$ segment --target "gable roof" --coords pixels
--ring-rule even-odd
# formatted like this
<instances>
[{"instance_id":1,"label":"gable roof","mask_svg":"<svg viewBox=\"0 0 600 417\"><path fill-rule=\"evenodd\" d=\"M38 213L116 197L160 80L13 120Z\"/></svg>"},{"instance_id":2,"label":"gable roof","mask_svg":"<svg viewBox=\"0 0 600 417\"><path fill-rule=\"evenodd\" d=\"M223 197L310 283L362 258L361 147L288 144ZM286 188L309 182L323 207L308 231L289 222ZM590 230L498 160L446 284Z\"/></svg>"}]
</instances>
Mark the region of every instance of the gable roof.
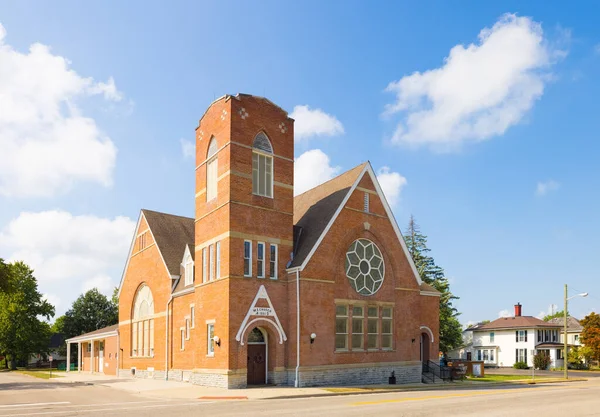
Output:
<instances>
[{"instance_id":1,"label":"gable roof","mask_svg":"<svg viewBox=\"0 0 600 417\"><path fill-rule=\"evenodd\" d=\"M299 237L295 239L294 258L289 267L297 267L302 265L321 236L339 207L364 169L367 163L366 162L322 184L299 195L294 198L294 224L298 231Z\"/></svg>"},{"instance_id":2,"label":"gable roof","mask_svg":"<svg viewBox=\"0 0 600 417\"><path fill-rule=\"evenodd\" d=\"M163 258L169 273L176 276L180 275L180 266L186 246L194 247L194 219L191 218L142 209L142 212L154 237L157 247ZM191 251L192 259L195 251Z\"/></svg>"},{"instance_id":3,"label":"gable roof","mask_svg":"<svg viewBox=\"0 0 600 417\"><path fill-rule=\"evenodd\" d=\"M579 332L583 330L583 327L577 319L571 316L568 316L567 321L567 330L571 332ZM550 323L564 327L564 318L554 318L550 320L547 322Z\"/></svg>"},{"instance_id":4,"label":"gable roof","mask_svg":"<svg viewBox=\"0 0 600 417\"><path fill-rule=\"evenodd\" d=\"M518 316L516 317L502 317L495 320L482 326L474 330L483 330L506 329L528 328L547 327L556 328L561 326L552 323L546 322L535 317L531 316Z\"/></svg>"},{"instance_id":5,"label":"gable roof","mask_svg":"<svg viewBox=\"0 0 600 417\"><path fill-rule=\"evenodd\" d=\"M295 244L297 242L298 249L294 248L295 258L290 264L290 268L304 268L320 244L363 177L368 174L382 203L385 211L413 273L414 277L419 285L423 284L394 216L369 161L368 161L310 190L294 198L294 223L301 228L297 240L295 232ZM303 237L305 227L310 229L306 231L307 236Z\"/></svg>"},{"instance_id":6,"label":"gable roof","mask_svg":"<svg viewBox=\"0 0 600 417\"><path fill-rule=\"evenodd\" d=\"M83 341L87 339L93 338L97 338L103 336L113 336L117 335L119 325L117 324L103 328L77 336L70 338L65 341L71 343L79 341Z\"/></svg>"}]
</instances>

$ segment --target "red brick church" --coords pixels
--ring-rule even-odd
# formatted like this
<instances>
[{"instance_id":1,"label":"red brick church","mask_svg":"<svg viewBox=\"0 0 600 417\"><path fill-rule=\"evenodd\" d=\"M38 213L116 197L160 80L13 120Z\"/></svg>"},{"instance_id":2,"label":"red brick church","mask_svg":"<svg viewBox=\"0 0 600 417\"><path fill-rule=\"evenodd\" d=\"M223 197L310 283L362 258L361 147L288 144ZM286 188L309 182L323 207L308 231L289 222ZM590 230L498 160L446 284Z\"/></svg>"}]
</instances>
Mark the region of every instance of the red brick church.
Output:
<instances>
[{"instance_id":1,"label":"red brick church","mask_svg":"<svg viewBox=\"0 0 600 417\"><path fill-rule=\"evenodd\" d=\"M187 381L203 385L236 388L262 384L306 386L330 384L385 383L393 371L399 383L421 382L421 360L437 359L439 324L439 293L421 280L408 253L400 231L369 162L360 165L294 198L294 122L285 111L265 98L240 94L224 96L211 104L196 128L196 186L194 219L147 210L141 212L120 286L117 342L111 367L119 375ZM107 343L90 339L89 356L96 357ZM88 343L85 334L75 342Z\"/></svg>"}]
</instances>

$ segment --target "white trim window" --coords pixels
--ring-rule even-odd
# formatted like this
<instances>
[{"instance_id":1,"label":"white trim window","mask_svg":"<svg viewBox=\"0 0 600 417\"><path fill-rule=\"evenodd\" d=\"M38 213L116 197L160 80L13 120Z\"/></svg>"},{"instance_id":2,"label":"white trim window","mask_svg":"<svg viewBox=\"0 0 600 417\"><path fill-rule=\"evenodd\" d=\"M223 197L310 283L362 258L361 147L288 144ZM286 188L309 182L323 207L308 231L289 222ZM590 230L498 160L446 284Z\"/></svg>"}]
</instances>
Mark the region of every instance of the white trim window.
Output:
<instances>
[{"instance_id":1,"label":"white trim window","mask_svg":"<svg viewBox=\"0 0 600 417\"><path fill-rule=\"evenodd\" d=\"M392 350L392 338L393 324L392 307L382 307L382 324L381 322L382 330L382 350Z\"/></svg>"},{"instance_id":2,"label":"white trim window","mask_svg":"<svg viewBox=\"0 0 600 417\"><path fill-rule=\"evenodd\" d=\"M185 265L184 264L185 270L185 286L192 285L194 281L193 268L193 262L191 256L188 255L186 258Z\"/></svg>"},{"instance_id":3,"label":"white trim window","mask_svg":"<svg viewBox=\"0 0 600 417\"><path fill-rule=\"evenodd\" d=\"M214 245L211 244L209 247L209 280L212 281L214 280Z\"/></svg>"},{"instance_id":4,"label":"white trim window","mask_svg":"<svg viewBox=\"0 0 600 417\"><path fill-rule=\"evenodd\" d=\"M244 240L244 277L251 277L252 275L252 242L248 240Z\"/></svg>"},{"instance_id":5,"label":"white trim window","mask_svg":"<svg viewBox=\"0 0 600 417\"><path fill-rule=\"evenodd\" d=\"M348 306L344 305L337 305L336 308L335 336L335 351L344 351L348 350Z\"/></svg>"},{"instance_id":6,"label":"white trim window","mask_svg":"<svg viewBox=\"0 0 600 417\"><path fill-rule=\"evenodd\" d=\"M134 306L131 319L132 324L131 329L131 356L146 357L152 357L154 349L154 334L153 336L154 326L153 320L154 314L154 308L152 292L148 286L144 284L138 289L135 297Z\"/></svg>"},{"instance_id":7,"label":"white trim window","mask_svg":"<svg viewBox=\"0 0 600 417\"><path fill-rule=\"evenodd\" d=\"M190 308L190 315L191 327L192 329L195 328L195 305L191 305Z\"/></svg>"},{"instance_id":8,"label":"white trim window","mask_svg":"<svg viewBox=\"0 0 600 417\"><path fill-rule=\"evenodd\" d=\"M378 349L379 345L379 309L375 306L367 307L367 349Z\"/></svg>"},{"instance_id":9,"label":"white trim window","mask_svg":"<svg viewBox=\"0 0 600 417\"><path fill-rule=\"evenodd\" d=\"M180 328L181 340L180 349L182 352L185 348L185 328Z\"/></svg>"},{"instance_id":10,"label":"white trim window","mask_svg":"<svg viewBox=\"0 0 600 417\"><path fill-rule=\"evenodd\" d=\"M207 355L210 356L214 356L214 323L208 323L207 326Z\"/></svg>"},{"instance_id":11,"label":"white trim window","mask_svg":"<svg viewBox=\"0 0 600 417\"><path fill-rule=\"evenodd\" d=\"M218 280L221 276L221 270L220 272L221 266L221 242L219 241L217 242L216 243L216 277Z\"/></svg>"},{"instance_id":12,"label":"white trim window","mask_svg":"<svg viewBox=\"0 0 600 417\"><path fill-rule=\"evenodd\" d=\"M264 278L265 276L265 267L264 263L265 251L265 244L262 242L258 242L257 247L257 277L260 278Z\"/></svg>"},{"instance_id":13,"label":"white trim window","mask_svg":"<svg viewBox=\"0 0 600 417\"><path fill-rule=\"evenodd\" d=\"M217 197L217 186L218 166L218 162L216 154L217 152L217 145L216 140L213 136L209 145L207 157L208 161L206 165L206 202L211 201Z\"/></svg>"},{"instance_id":14,"label":"white trim window","mask_svg":"<svg viewBox=\"0 0 600 417\"><path fill-rule=\"evenodd\" d=\"M494 343L495 341L495 334L494 332L490 332L489 335L490 344Z\"/></svg>"},{"instance_id":15,"label":"white trim window","mask_svg":"<svg viewBox=\"0 0 600 417\"><path fill-rule=\"evenodd\" d=\"M272 279L277 279L277 275L278 271L277 272L278 252L278 246L275 244L270 244L269 270L269 277Z\"/></svg>"},{"instance_id":16,"label":"white trim window","mask_svg":"<svg viewBox=\"0 0 600 417\"><path fill-rule=\"evenodd\" d=\"M203 274L203 283L205 283L208 281L207 266L207 249L206 247L202 249L202 254Z\"/></svg>"},{"instance_id":17,"label":"white trim window","mask_svg":"<svg viewBox=\"0 0 600 417\"><path fill-rule=\"evenodd\" d=\"M260 132L254 139L253 147L252 164L253 168L252 172L253 190L253 194L271 198L273 197L273 150L270 141L264 132Z\"/></svg>"},{"instance_id":18,"label":"white trim window","mask_svg":"<svg viewBox=\"0 0 600 417\"><path fill-rule=\"evenodd\" d=\"M186 335L185 339L188 340L190 339L190 329L191 325L190 320L189 318L186 318L185 323L185 329Z\"/></svg>"},{"instance_id":19,"label":"white trim window","mask_svg":"<svg viewBox=\"0 0 600 417\"><path fill-rule=\"evenodd\" d=\"M353 306L352 311L352 350L360 350L364 348L364 308L361 306Z\"/></svg>"}]
</instances>

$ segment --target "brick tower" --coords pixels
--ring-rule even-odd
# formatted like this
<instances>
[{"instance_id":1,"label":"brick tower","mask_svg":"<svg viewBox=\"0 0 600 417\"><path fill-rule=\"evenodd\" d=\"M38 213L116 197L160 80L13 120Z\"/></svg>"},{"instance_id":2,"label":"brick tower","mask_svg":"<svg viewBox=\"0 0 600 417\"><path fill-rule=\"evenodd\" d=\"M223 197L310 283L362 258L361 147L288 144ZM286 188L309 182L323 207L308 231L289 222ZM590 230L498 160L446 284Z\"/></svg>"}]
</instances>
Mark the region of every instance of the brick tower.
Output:
<instances>
[{"instance_id":1,"label":"brick tower","mask_svg":"<svg viewBox=\"0 0 600 417\"><path fill-rule=\"evenodd\" d=\"M196 329L204 346L199 347L200 361L195 363L207 371L207 378L219 379L210 383L234 388L254 383L276 382L285 372L287 325L288 320L286 264L293 249L293 197L294 149L293 122L284 110L264 98L243 94L225 96L213 102L201 119L196 130L195 256L195 281Z\"/></svg>"}]
</instances>

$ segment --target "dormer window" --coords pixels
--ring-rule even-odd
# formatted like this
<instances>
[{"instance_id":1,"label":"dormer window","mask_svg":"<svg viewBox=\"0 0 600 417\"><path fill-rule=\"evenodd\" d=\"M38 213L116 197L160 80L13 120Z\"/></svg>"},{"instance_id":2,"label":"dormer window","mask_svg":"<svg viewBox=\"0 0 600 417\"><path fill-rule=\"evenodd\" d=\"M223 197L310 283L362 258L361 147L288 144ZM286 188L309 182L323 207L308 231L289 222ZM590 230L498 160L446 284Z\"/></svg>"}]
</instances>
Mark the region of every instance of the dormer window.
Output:
<instances>
[{"instance_id":1,"label":"dormer window","mask_svg":"<svg viewBox=\"0 0 600 417\"><path fill-rule=\"evenodd\" d=\"M267 136L262 131L254 138L252 162L253 170L252 174L253 188L253 194L273 198L273 150L270 142Z\"/></svg>"},{"instance_id":2,"label":"dormer window","mask_svg":"<svg viewBox=\"0 0 600 417\"><path fill-rule=\"evenodd\" d=\"M184 280L185 286L192 285L194 280L193 269L194 264L192 259L190 255L188 254L185 259L184 264L185 276Z\"/></svg>"},{"instance_id":3,"label":"dormer window","mask_svg":"<svg viewBox=\"0 0 600 417\"><path fill-rule=\"evenodd\" d=\"M215 138L213 137L210 142L207 154L206 175L206 202L213 200L217 195L217 172L218 168L217 151L217 143Z\"/></svg>"}]
</instances>

